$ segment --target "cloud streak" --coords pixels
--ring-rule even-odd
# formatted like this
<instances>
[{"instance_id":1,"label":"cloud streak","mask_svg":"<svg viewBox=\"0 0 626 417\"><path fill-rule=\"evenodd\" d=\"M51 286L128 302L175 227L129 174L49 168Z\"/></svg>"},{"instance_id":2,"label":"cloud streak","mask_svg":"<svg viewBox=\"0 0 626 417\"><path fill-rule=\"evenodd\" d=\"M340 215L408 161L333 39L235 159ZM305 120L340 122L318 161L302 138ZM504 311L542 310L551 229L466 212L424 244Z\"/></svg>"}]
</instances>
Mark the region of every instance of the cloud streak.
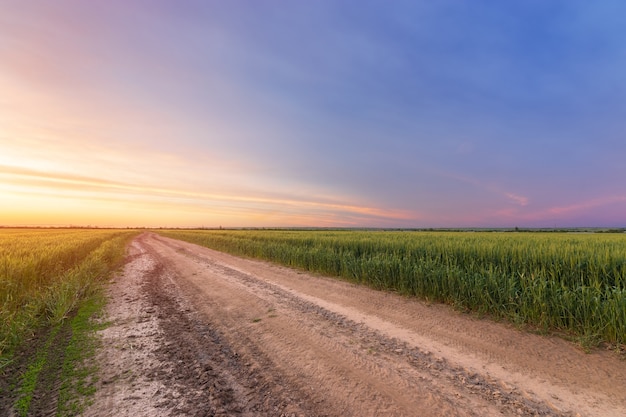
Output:
<instances>
[{"instance_id":1,"label":"cloud streak","mask_svg":"<svg viewBox=\"0 0 626 417\"><path fill-rule=\"evenodd\" d=\"M371 222L409 220L416 219L415 213L399 210L393 210L357 205L343 201L326 199L311 199L295 196L264 195L260 193L253 195L221 194L209 192L153 187L70 174L43 172L20 167L0 166L0 185L4 183L5 189L34 196L43 194L69 198L105 199L111 201L141 200L160 205L195 207L199 209L221 207L241 210L246 207L252 207L256 210L266 212L280 212L288 222L290 218L302 218L305 212L352 218L352 222L367 220Z\"/></svg>"},{"instance_id":2,"label":"cloud streak","mask_svg":"<svg viewBox=\"0 0 626 417\"><path fill-rule=\"evenodd\" d=\"M584 212L595 208L602 207L618 203L622 203L626 202L626 195L617 195L615 196L606 196L589 200L578 202L564 206L552 207L547 211L551 214L559 216L571 213Z\"/></svg>"}]
</instances>

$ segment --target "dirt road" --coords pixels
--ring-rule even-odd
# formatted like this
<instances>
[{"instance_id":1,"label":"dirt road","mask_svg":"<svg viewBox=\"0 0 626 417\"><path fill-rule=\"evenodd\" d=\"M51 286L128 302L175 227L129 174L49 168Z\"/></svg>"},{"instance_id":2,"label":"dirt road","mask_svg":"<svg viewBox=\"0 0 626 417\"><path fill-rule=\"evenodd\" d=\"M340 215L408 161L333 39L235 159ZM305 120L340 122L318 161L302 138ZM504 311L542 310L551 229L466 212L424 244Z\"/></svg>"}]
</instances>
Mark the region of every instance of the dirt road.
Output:
<instances>
[{"instance_id":1,"label":"dirt road","mask_svg":"<svg viewBox=\"0 0 626 417\"><path fill-rule=\"evenodd\" d=\"M239 258L146 232L131 244L128 264L111 287L111 300L108 313L112 325L101 333L105 344L98 358L103 369L95 402L85 413L89 416L241 415L246 416L498 416L507 415L626 416L626 362L613 352L600 351L589 354L561 339L520 332L510 326L476 318L440 305L435 305L257 261Z\"/></svg>"}]
</instances>

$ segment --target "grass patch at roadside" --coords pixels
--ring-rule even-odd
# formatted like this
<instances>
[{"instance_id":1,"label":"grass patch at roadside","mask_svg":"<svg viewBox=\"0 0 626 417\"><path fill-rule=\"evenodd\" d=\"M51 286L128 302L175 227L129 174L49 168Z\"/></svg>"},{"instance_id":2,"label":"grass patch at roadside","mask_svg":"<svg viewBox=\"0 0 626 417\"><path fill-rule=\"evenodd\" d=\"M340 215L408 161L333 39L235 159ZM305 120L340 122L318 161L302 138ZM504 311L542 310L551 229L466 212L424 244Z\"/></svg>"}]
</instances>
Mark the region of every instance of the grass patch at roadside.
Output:
<instances>
[{"instance_id":1,"label":"grass patch at roadside","mask_svg":"<svg viewBox=\"0 0 626 417\"><path fill-rule=\"evenodd\" d=\"M92 397L95 392L95 384L97 380L98 365L93 361L100 341L96 336L96 332L106 327L109 323L103 323L96 319L100 317L106 304L106 300L102 291L99 291L83 303L69 324L71 331L71 337L66 347L60 376L61 384L59 391L57 411L57 416L73 416L81 414L85 407L92 403Z\"/></svg>"},{"instance_id":2,"label":"grass patch at roadside","mask_svg":"<svg viewBox=\"0 0 626 417\"><path fill-rule=\"evenodd\" d=\"M19 387L17 391L18 399L15 404L15 408L19 416L27 416L37 384L44 369L49 363L50 349L59 334L60 326L56 326L49 334L43 345L38 349L34 359L27 368L19 383Z\"/></svg>"}]
</instances>

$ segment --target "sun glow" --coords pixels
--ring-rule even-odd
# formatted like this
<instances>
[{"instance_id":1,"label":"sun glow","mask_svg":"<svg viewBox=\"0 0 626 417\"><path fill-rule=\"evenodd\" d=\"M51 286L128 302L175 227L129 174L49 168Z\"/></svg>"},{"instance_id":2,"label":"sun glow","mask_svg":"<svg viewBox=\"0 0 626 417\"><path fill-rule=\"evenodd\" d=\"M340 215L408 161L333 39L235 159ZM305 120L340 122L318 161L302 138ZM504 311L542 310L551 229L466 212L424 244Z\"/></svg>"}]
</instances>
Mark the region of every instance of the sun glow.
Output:
<instances>
[{"instance_id":1,"label":"sun glow","mask_svg":"<svg viewBox=\"0 0 626 417\"><path fill-rule=\"evenodd\" d=\"M167 188L146 184L142 185L58 172L45 172L28 168L4 165L0 167L0 191L3 197L2 221L8 225L78 225L82 224L112 226L183 226L187 227L213 225L245 226L250 225L302 225L309 226L351 224L357 225L365 219L409 219L412 213L351 204L338 200L327 200L272 196L265 196L259 193L247 195L220 193L203 190Z\"/></svg>"}]
</instances>

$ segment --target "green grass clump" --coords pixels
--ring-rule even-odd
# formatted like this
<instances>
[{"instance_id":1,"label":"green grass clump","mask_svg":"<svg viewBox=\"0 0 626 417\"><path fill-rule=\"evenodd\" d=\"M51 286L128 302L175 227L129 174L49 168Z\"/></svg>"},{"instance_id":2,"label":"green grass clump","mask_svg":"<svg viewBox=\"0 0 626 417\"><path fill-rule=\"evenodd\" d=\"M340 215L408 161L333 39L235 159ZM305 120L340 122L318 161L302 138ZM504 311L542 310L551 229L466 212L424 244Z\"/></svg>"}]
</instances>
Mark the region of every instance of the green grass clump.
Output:
<instances>
[{"instance_id":1,"label":"green grass clump","mask_svg":"<svg viewBox=\"0 0 626 417\"><path fill-rule=\"evenodd\" d=\"M15 405L15 409L20 417L27 416L35 389L41 372L46 364L49 350L57 335L60 329L60 326L56 326L51 332L44 345L39 348L34 359L28 367L26 371L22 376L20 386L18 390L18 399Z\"/></svg>"},{"instance_id":2,"label":"green grass clump","mask_svg":"<svg viewBox=\"0 0 626 417\"><path fill-rule=\"evenodd\" d=\"M237 230L158 231L164 235L235 254L260 258L290 266L340 277L370 286L451 304L472 311L484 313L549 330L565 331L588 340L598 340L616 344L626 344L626 234L618 234L466 232L349 231Z\"/></svg>"},{"instance_id":3,"label":"green grass clump","mask_svg":"<svg viewBox=\"0 0 626 417\"><path fill-rule=\"evenodd\" d=\"M92 397L95 393L95 384L97 380L97 365L91 359L95 356L98 343L95 333L109 324L101 324L93 319L101 313L105 305L105 299L102 293L98 292L84 301L69 325L71 329L71 337L66 347L60 378L62 384L59 391L57 411L57 417L66 417L80 415L86 406L92 403Z\"/></svg>"}]
</instances>

